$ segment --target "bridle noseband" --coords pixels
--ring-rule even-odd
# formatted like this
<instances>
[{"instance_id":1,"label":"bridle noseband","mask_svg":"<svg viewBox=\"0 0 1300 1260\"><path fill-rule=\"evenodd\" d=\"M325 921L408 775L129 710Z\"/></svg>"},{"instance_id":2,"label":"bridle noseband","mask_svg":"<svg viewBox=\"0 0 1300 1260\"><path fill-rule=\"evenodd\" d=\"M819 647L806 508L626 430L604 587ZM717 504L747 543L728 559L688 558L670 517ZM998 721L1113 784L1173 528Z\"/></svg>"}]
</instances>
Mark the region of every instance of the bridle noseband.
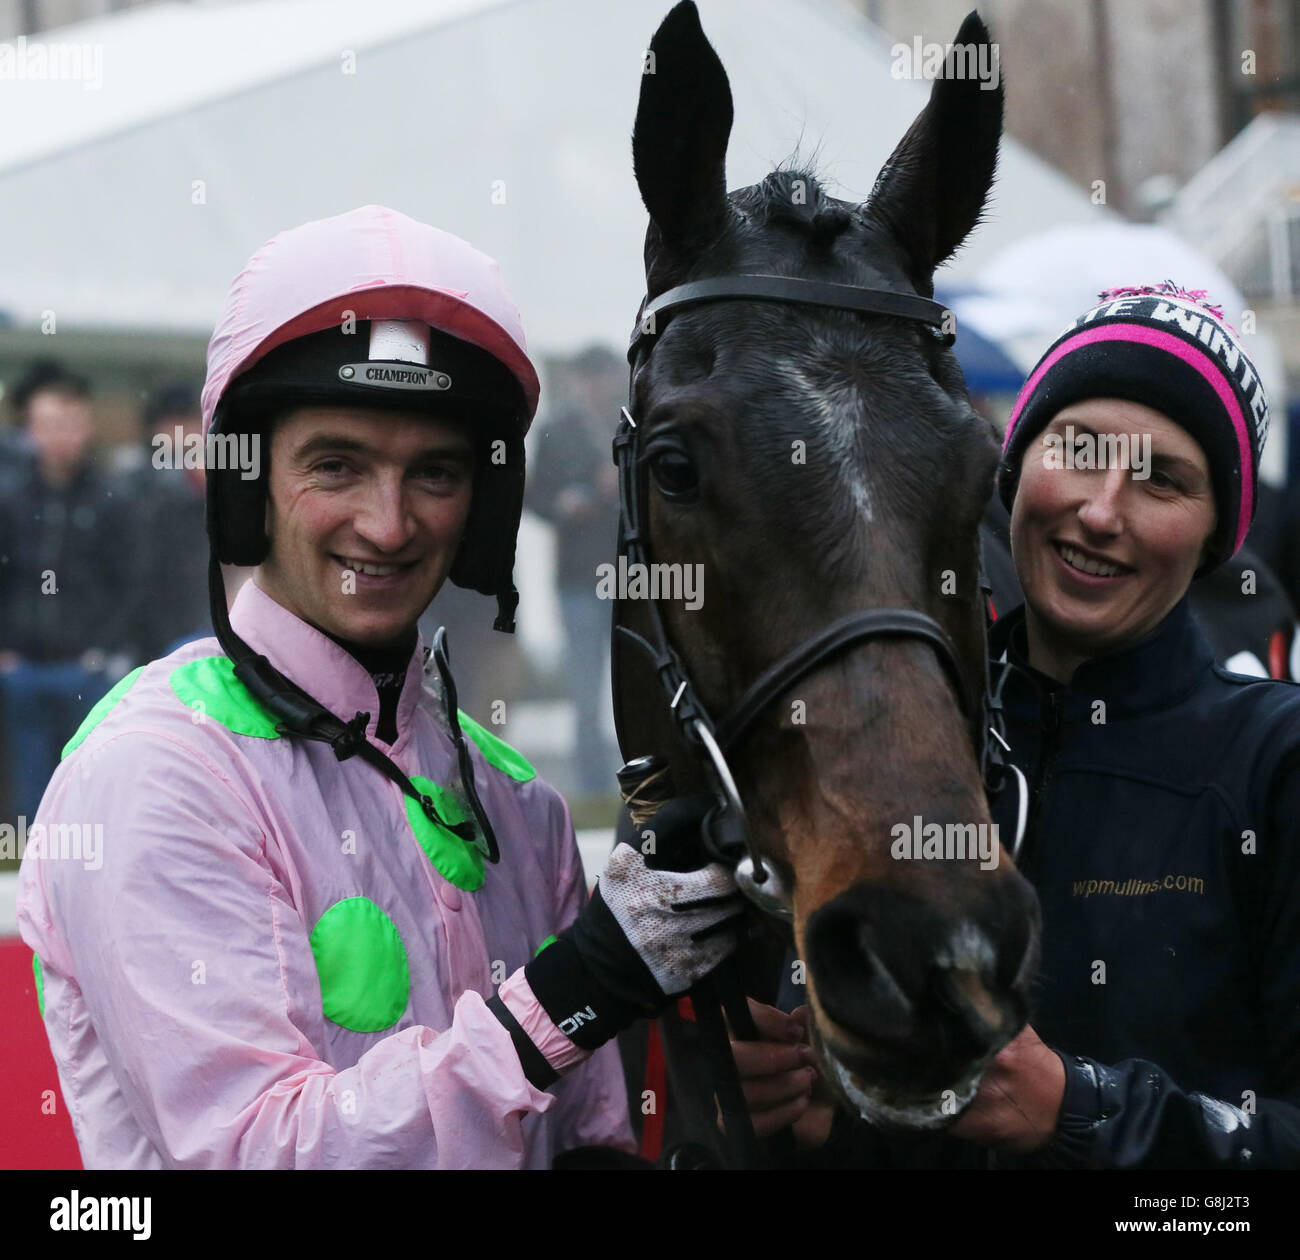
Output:
<instances>
[{"instance_id":1,"label":"bridle noseband","mask_svg":"<svg viewBox=\"0 0 1300 1260\"><path fill-rule=\"evenodd\" d=\"M769 705L792 686L859 643L886 638L909 638L932 646L954 689L980 755L982 777L989 795L1000 793L1010 769L1022 788L1013 860L1018 854L1027 803L1023 775L1001 757L1006 748L1000 694L991 688L985 649L983 697L972 695L950 636L935 619L914 609L878 608L852 613L835 621L764 670L719 722L710 717L668 637L657 603L649 601L649 639L616 622L614 631L648 656L659 679L681 737L710 766L718 806L705 822L705 841L714 857L734 866L737 886L760 909L785 921L793 920L793 902L778 873L752 847L739 794L727 761ZM891 316L921 322L944 346L951 345L950 314L940 303L914 294L780 276L739 274L696 281L670 289L643 305L629 348L629 406L623 408L613 446L620 496L619 554L630 564L649 564L640 475L640 430L631 412L631 384L641 347L661 334L672 312L715 300L764 300ZM622 749L626 758L647 751ZM980 589L988 590L981 568Z\"/></svg>"}]
</instances>

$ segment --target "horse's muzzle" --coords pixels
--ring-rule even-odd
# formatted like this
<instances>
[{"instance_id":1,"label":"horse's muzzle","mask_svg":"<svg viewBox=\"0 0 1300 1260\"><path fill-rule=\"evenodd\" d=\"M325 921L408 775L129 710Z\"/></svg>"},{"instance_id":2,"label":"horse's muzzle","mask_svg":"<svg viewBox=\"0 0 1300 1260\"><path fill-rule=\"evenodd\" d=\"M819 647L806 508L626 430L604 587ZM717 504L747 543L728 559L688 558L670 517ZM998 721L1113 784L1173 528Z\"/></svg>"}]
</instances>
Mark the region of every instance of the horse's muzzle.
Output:
<instances>
[{"instance_id":1,"label":"horse's muzzle","mask_svg":"<svg viewBox=\"0 0 1300 1260\"><path fill-rule=\"evenodd\" d=\"M911 1127L933 1127L950 1122L973 1095L984 1067L1024 1026L1029 1016L1029 989L1037 966L1039 943L1037 899L1027 881L1012 871L996 877L960 918L952 919L939 906L894 888L859 884L812 913L802 936L821 1048L835 1087L864 1113Z\"/></svg>"}]
</instances>

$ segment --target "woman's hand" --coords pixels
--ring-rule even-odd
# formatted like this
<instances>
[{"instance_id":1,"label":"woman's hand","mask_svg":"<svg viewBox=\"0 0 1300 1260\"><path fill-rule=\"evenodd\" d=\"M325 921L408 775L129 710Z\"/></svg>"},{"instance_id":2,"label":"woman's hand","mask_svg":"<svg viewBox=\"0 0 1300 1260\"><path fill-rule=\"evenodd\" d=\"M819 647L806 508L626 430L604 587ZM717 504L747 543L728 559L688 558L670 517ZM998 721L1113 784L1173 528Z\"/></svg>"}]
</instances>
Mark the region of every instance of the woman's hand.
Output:
<instances>
[{"instance_id":1,"label":"woman's hand","mask_svg":"<svg viewBox=\"0 0 1300 1260\"><path fill-rule=\"evenodd\" d=\"M731 1040L730 1044L756 1136L765 1139L789 1126L799 1151L819 1149L829 1137L835 1107L821 1087L808 1032L810 1010L805 1004L789 1014L748 998L749 1008L760 1038L753 1042Z\"/></svg>"},{"instance_id":2,"label":"woman's hand","mask_svg":"<svg viewBox=\"0 0 1300 1260\"><path fill-rule=\"evenodd\" d=\"M1044 1044L1028 1024L995 1058L986 1071L973 1101L948 1131L956 1137L1020 1153L1035 1151L1047 1143L1054 1133L1065 1089L1065 1069L1058 1055Z\"/></svg>"}]
</instances>

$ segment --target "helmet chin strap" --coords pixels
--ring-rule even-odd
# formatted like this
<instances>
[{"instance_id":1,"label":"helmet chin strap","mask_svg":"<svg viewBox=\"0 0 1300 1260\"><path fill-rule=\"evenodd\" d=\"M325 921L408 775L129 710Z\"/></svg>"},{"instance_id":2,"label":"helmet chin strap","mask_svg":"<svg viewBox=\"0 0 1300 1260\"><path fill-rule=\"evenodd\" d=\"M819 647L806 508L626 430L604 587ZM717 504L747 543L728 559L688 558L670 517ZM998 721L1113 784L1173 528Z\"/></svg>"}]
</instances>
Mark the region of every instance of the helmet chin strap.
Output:
<instances>
[{"instance_id":1,"label":"helmet chin strap","mask_svg":"<svg viewBox=\"0 0 1300 1260\"><path fill-rule=\"evenodd\" d=\"M506 633L514 633L516 625L516 612L519 601L519 595L517 589L511 584L508 590L499 591L496 596L498 612L493 624L494 630Z\"/></svg>"},{"instance_id":2,"label":"helmet chin strap","mask_svg":"<svg viewBox=\"0 0 1300 1260\"><path fill-rule=\"evenodd\" d=\"M455 688L451 678L443 629L439 630L437 662L443 684L444 706L456 746L462 791L476 820L451 823L440 816L431 797L420 792L395 762L364 736L370 714L358 711L348 723L341 720L275 668L265 656L256 653L235 633L229 619L220 562L214 552L209 560L209 599L214 631L223 650L232 661L234 676L277 720L278 733L329 744L340 762L357 754L399 786L403 793L417 802L428 819L478 849L489 862L499 862L500 853L493 829L476 791L473 767L455 710Z\"/></svg>"}]
</instances>

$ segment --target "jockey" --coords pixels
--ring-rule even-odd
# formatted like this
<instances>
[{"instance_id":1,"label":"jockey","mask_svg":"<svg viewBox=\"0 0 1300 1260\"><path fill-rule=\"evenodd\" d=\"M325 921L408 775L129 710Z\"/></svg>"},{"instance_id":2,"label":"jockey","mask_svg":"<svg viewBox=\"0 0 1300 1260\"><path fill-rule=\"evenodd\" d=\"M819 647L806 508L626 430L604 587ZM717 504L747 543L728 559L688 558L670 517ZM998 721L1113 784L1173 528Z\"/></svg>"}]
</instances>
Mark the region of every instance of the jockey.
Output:
<instances>
[{"instance_id":1,"label":"jockey","mask_svg":"<svg viewBox=\"0 0 1300 1260\"><path fill-rule=\"evenodd\" d=\"M444 643L422 644L416 622L446 579L496 598L498 630L512 631L517 597L511 576L524 484L524 440L540 391L517 312L493 261L455 237L376 205L280 233L258 251L233 283L210 343L203 401L214 636L194 642L129 674L94 709L67 746L36 816L20 876L19 927L34 956L41 1011L86 1167L546 1167L565 1149L631 1144L614 1034L687 988L731 951L734 883L721 866L665 874L629 845L618 847L589 902L567 805L518 752L458 710ZM677 801L661 813L658 850L663 861L698 836L699 811ZM253 568L228 611L220 563Z\"/></svg>"}]
</instances>

